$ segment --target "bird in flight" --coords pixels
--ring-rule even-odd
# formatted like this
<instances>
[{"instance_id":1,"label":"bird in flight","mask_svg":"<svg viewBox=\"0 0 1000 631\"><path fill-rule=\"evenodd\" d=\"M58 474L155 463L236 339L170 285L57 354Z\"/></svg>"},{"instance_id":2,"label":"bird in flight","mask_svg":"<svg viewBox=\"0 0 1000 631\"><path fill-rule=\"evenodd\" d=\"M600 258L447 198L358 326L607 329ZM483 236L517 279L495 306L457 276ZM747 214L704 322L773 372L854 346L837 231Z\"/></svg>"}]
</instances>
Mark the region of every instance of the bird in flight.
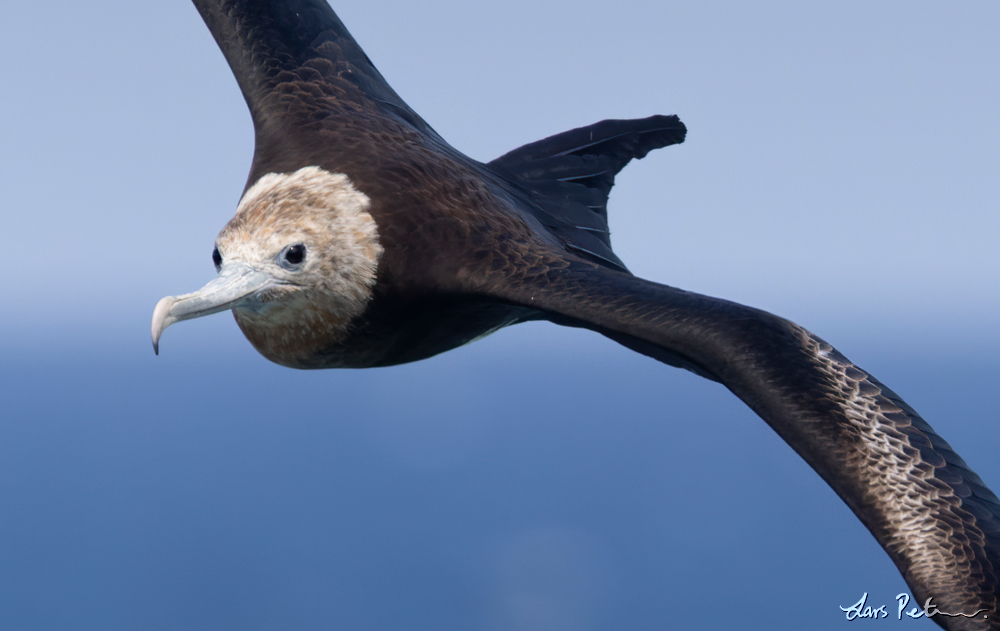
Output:
<instances>
[{"instance_id":1,"label":"bird in flight","mask_svg":"<svg viewBox=\"0 0 1000 631\"><path fill-rule=\"evenodd\" d=\"M151 322L154 351L164 330L175 322L229 310L252 345L269 360L294 368L373 367L416 361L460 346L508 325L535 320L591 329L637 352L723 384L765 420L836 491L886 550L921 604L932 603L935 622L948 629L1000 629L1000 500L907 403L824 341L794 323L761 310L651 282L632 275L610 246L606 203L616 174L631 160L684 140L686 129L676 116L604 121L523 146L484 164L456 151L407 105L380 75L325 0L193 0L230 65L251 112L256 146L247 185L234 216L217 237L212 257L219 275L197 292L161 299Z\"/></svg>"}]
</instances>

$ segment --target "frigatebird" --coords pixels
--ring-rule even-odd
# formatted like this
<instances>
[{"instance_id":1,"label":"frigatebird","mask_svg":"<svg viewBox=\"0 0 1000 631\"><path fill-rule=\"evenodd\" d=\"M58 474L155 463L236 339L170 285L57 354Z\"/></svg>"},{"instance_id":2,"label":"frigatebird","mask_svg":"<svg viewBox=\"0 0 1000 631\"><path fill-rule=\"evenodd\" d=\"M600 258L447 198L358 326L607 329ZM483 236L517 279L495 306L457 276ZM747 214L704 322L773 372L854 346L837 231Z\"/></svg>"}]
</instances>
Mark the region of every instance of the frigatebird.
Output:
<instances>
[{"instance_id":1,"label":"frigatebird","mask_svg":"<svg viewBox=\"0 0 1000 631\"><path fill-rule=\"evenodd\" d=\"M511 324L537 319L594 330L640 353L723 384L753 409L830 484L886 550L919 601L940 613L932 618L947 629L997 628L1000 593L1000 500L907 403L824 341L794 323L760 310L633 277L610 247L606 203L616 174L631 160L684 139L686 129L676 116L604 121L526 145L485 164L466 157L441 138L388 85L324 0L193 0L234 72L252 115L256 145L248 182L233 219L220 231L212 255L219 276L195 293L162 299L153 313L153 345L172 322L230 310L253 347L273 362L296 368L375 367L414 361L457 347Z\"/></svg>"}]
</instances>

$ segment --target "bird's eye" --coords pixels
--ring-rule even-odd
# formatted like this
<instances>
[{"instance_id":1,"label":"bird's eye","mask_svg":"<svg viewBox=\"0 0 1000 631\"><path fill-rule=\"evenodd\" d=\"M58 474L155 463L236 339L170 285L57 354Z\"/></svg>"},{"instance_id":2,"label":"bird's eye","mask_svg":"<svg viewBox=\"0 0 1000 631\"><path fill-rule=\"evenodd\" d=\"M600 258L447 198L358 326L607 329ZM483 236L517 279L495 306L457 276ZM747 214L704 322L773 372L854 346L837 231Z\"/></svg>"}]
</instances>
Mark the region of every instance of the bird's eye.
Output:
<instances>
[{"instance_id":1,"label":"bird's eye","mask_svg":"<svg viewBox=\"0 0 1000 631\"><path fill-rule=\"evenodd\" d=\"M222 261L222 257L218 248L216 245L213 250L212 257L213 262L215 267L217 271L221 269Z\"/></svg>"},{"instance_id":2,"label":"bird's eye","mask_svg":"<svg viewBox=\"0 0 1000 631\"><path fill-rule=\"evenodd\" d=\"M282 252L279 258L280 264L286 268L293 268L298 266L304 261L306 254L306 246L303 244L295 244L285 248Z\"/></svg>"}]
</instances>

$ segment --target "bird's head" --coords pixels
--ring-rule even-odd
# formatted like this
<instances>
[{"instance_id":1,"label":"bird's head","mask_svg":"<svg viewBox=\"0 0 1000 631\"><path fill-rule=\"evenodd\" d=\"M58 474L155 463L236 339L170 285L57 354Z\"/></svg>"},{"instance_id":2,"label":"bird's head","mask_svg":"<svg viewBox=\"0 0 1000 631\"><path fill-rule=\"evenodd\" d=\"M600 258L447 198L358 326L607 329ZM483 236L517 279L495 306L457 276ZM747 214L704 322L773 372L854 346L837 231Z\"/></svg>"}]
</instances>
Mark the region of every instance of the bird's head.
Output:
<instances>
[{"instance_id":1,"label":"bird's head","mask_svg":"<svg viewBox=\"0 0 1000 631\"><path fill-rule=\"evenodd\" d=\"M226 225L217 238L212 258L219 275L197 292L163 298L155 308L151 329L155 351L162 331L175 322L231 309L245 335L264 356L281 364L296 365L312 353L345 336L353 319L362 314L373 293L378 261L382 252L368 197L353 186L348 177L311 166L289 174L266 174L246 191L232 220Z\"/></svg>"}]
</instances>

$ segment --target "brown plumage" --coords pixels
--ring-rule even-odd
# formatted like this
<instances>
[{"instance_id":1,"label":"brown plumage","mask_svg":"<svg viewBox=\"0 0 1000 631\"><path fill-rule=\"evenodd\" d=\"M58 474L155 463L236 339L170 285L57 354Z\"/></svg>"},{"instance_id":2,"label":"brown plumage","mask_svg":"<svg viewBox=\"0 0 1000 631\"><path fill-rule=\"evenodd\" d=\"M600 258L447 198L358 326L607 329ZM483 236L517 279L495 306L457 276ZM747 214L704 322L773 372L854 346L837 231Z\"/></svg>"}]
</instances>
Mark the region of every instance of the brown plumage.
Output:
<instances>
[{"instance_id":1,"label":"brown plumage","mask_svg":"<svg viewBox=\"0 0 1000 631\"><path fill-rule=\"evenodd\" d=\"M257 144L247 187L234 218L218 235L214 257L221 275L196 293L162 299L154 312L153 341L173 322L231 309L248 339L267 359L297 368L382 366L417 360L454 348L506 325L536 319L592 329L634 350L724 384L770 424L842 497L887 551L922 605L929 597L942 612L979 612L973 617L933 617L947 629L998 628L997 605L1000 598L1000 502L952 449L900 398L823 341L793 323L755 309L632 277L609 246L606 199L618 170L651 150L683 141L685 128L675 116L603 122L527 145L483 165L449 146L392 91L323 0L194 0L230 64L251 110Z\"/></svg>"}]
</instances>

